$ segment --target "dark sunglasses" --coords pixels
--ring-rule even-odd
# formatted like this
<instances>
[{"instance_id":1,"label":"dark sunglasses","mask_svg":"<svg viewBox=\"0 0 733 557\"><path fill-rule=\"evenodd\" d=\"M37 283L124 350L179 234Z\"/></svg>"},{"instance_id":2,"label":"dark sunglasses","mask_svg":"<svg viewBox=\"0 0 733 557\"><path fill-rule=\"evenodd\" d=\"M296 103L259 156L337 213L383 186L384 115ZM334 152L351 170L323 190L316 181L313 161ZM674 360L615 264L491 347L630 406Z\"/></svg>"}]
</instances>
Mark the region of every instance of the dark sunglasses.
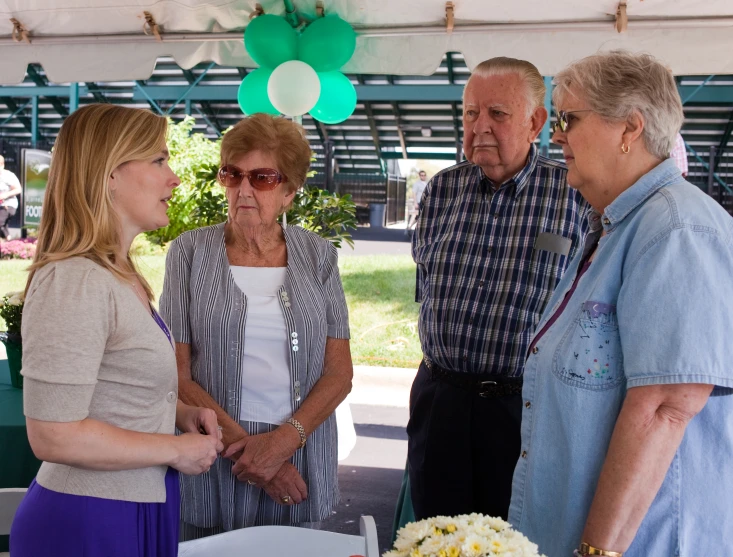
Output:
<instances>
[{"instance_id":1,"label":"dark sunglasses","mask_svg":"<svg viewBox=\"0 0 733 557\"><path fill-rule=\"evenodd\" d=\"M570 125L568 120L568 116L576 113L592 111L591 109L582 109L584 110L566 111L557 111L557 119L555 123L551 124L550 129L552 134L556 133L558 129L563 133L568 131Z\"/></svg>"},{"instance_id":2,"label":"dark sunglasses","mask_svg":"<svg viewBox=\"0 0 733 557\"><path fill-rule=\"evenodd\" d=\"M253 188L262 191L267 191L275 189L281 183L287 181L287 178L276 170L269 168L259 168L248 171L245 171L233 165L223 165L219 170L217 174L217 178L220 184L227 188L235 188L240 186L245 177L246 177Z\"/></svg>"}]
</instances>

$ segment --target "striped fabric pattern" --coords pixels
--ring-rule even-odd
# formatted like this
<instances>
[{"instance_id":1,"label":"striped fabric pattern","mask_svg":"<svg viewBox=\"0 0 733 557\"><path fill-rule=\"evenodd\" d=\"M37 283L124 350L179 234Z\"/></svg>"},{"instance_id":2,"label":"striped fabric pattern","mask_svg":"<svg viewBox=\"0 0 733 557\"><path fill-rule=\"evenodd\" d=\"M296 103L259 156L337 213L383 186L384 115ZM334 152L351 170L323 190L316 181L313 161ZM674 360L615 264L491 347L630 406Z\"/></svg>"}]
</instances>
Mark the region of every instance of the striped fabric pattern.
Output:
<instances>
[{"instance_id":1,"label":"striped fabric pattern","mask_svg":"<svg viewBox=\"0 0 733 557\"><path fill-rule=\"evenodd\" d=\"M247 312L247 298L236 285L230 272L224 241L224 224L219 224L185 233L171 243L167 258L164 287L160 302L160 312L170 327L176 342L192 344L192 376L230 416L239 419L242 384L242 351ZM205 528L222 527L225 531L261 524L289 524L320 521L328 517L339 500L337 477L337 437L335 415L332 415L309 436L307 445L296 452L292 461L308 486L309 496L301 505L283 506L274 503L264 491L240 482L231 474L232 461L220 458L208 473L194 477L181 475L182 503L182 521L192 525ZM347 308L337 265L337 252L331 243L297 226L290 226L285 231L288 256L286 279L278 294L289 335L298 343L291 346L290 363L292 412L295 412L322 375L327 337L349 339ZM265 423L239 422L251 434L266 433L278 427ZM282 292L287 292L289 303L283 301Z\"/></svg>"},{"instance_id":2,"label":"striped fabric pattern","mask_svg":"<svg viewBox=\"0 0 733 557\"><path fill-rule=\"evenodd\" d=\"M424 193L412 248L413 257L417 265L416 301L420 302L419 330L424 357L439 366L452 371L507 376L521 376L527 349L535 327L549 298L586 234L588 205L577 191L567 186L567 170L563 164L539 155L533 144L526 166L516 175L493 192L490 182L479 167L469 162L463 162L435 175ZM565 255L534 248L536 238L543 232L571 239L570 253Z\"/></svg>"}]
</instances>

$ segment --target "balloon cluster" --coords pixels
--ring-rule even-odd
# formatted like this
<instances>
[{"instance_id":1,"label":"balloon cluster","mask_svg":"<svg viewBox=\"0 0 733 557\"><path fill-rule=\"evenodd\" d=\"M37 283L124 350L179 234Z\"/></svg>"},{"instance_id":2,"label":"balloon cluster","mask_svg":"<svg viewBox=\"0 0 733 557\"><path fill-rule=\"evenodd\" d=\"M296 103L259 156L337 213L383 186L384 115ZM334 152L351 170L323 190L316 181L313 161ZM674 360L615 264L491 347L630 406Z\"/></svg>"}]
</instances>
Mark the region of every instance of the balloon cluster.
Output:
<instances>
[{"instance_id":1,"label":"balloon cluster","mask_svg":"<svg viewBox=\"0 0 733 557\"><path fill-rule=\"evenodd\" d=\"M312 117L326 124L334 124L346 120L353 112L356 106L356 91L348 78L338 70L352 57L356 44L356 36L352 26L336 15L328 15L313 22L299 36L285 19L274 15L266 14L257 17L248 24L244 37L245 47L251 57L260 67L247 75L241 83L238 93L239 106L246 115L260 112L298 116L308 112Z\"/></svg>"}]
</instances>

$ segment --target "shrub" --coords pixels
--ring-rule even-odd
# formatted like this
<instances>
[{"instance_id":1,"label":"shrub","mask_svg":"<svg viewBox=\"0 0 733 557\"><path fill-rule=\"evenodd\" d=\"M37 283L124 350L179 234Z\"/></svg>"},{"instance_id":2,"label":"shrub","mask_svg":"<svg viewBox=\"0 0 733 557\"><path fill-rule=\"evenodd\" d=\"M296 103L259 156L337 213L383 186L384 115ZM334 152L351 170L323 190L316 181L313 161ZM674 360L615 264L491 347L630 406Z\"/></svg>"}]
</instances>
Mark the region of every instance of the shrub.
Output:
<instances>
[{"instance_id":1,"label":"shrub","mask_svg":"<svg viewBox=\"0 0 733 557\"><path fill-rule=\"evenodd\" d=\"M297 192L291 210L287 212L288 222L299 225L333 242L336 247L340 248L343 240L353 248L354 244L349 230L355 229L357 225L355 213L357 208L348 194L343 196L314 187L306 186Z\"/></svg>"},{"instance_id":2,"label":"shrub","mask_svg":"<svg viewBox=\"0 0 733 557\"><path fill-rule=\"evenodd\" d=\"M169 122L167 142L170 154L170 166L180 179L182 184L174 190L168 209L169 225L164 228L146 233L147 238L160 245L164 245L186 231L223 221L220 215L211 211L209 206L225 202L224 194L215 179L219 160L219 142L210 140L200 133L191 133L195 122L194 118L189 117L178 123Z\"/></svg>"},{"instance_id":3,"label":"shrub","mask_svg":"<svg viewBox=\"0 0 733 557\"><path fill-rule=\"evenodd\" d=\"M36 252L36 238L25 238L2 242L0 240L0 259L33 259Z\"/></svg>"}]
</instances>

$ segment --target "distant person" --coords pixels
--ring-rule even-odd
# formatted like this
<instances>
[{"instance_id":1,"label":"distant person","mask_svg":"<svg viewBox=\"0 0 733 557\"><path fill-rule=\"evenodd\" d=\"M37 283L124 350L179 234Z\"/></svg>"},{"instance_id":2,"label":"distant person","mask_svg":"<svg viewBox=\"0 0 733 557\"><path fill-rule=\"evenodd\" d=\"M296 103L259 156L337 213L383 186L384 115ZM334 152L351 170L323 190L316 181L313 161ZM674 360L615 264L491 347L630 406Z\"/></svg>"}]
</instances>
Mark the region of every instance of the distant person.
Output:
<instances>
[{"instance_id":1,"label":"distant person","mask_svg":"<svg viewBox=\"0 0 733 557\"><path fill-rule=\"evenodd\" d=\"M675 163L680 170L683 177L687 177L689 168L688 165L686 146L682 136L679 132L676 137L675 144L670 154L670 157Z\"/></svg>"},{"instance_id":2,"label":"distant person","mask_svg":"<svg viewBox=\"0 0 733 557\"><path fill-rule=\"evenodd\" d=\"M424 191L427 185L427 177L425 171L422 170L418 172L419 179L413 183L414 203L414 207L416 211L419 209L419 205L421 201Z\"/></svg>"},{"instance_id":3,"label":"distant person","mask_svg":"<svg viewBox=\"0 0 733 557\"><path fill-rule=\"evenodd\" d=\"M418 175L419 179L414 182L413 186L414 202L413 211L410 215L408 223L408 230L412 228L416 224L420 203L422 199L424 191L427 186L427 176L425 170L419 170Z\"/></svg>"},{"instance_id":4,"label":"distant person","mask_svg":"<svg viewBox=\"0 0 733 557\"><path fill-rule=\"evenodd\" d=\"M18 197L23 192L19 181L15 174L5 168L5 162L4 157L0 156L0 238L8 240L10 237L8 225L8 220L17 213L18 205Z\"/></svg>"}]
</instances>

